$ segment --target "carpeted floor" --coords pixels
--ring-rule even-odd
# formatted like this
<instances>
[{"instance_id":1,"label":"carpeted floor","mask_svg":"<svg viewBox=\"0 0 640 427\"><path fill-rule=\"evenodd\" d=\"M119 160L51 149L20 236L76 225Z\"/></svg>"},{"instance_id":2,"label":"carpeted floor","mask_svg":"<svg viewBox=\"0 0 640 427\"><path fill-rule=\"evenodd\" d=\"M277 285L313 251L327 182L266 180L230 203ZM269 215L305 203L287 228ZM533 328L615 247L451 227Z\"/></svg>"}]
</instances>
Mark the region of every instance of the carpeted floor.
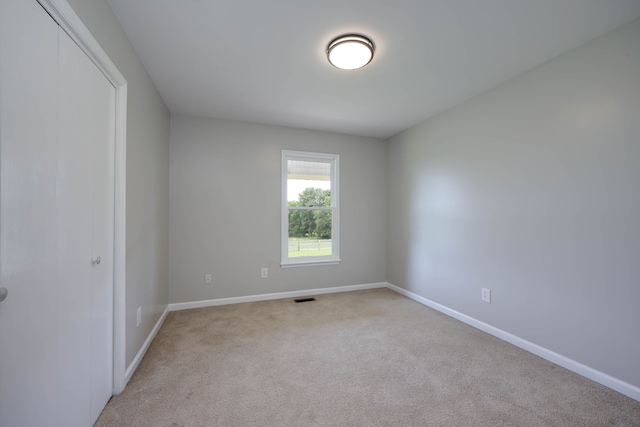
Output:
<instances>
[{"instance_id":1,"label":"carpeted floor","mask_svg":"<svg viewBox=\"0 0 640 427\"><path fill-rule=\"evenodd\" d=\"M455 426L640 426L640 403L413 301L388 289L373 290L316 296L316 301L296 304L291 300L277 300L171 312L144 359L123 393L112 398L95 426Z\"/></svg>"}]
</instances>

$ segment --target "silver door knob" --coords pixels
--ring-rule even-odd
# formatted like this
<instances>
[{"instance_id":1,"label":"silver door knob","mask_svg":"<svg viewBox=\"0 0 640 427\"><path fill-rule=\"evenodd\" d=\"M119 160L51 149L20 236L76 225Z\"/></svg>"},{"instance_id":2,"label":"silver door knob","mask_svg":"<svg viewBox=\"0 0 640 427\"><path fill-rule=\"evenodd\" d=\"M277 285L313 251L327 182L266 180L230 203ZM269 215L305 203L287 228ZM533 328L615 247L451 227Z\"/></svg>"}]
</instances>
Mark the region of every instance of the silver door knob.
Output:
<instances>
[{"instance_id":1,"label":"silver door knob","mask_svg":"<svg viewBox=\"0 0 640 427\"><path fill-rule=\"evenodd\" d=\"M92 260L91 264L93 265L91 266L95 266L100 264L101 260L100 256L99 255L96 259Z\"/></svg>"},{"instance_id":2,"label":"silver door knob","mask_svg":"<svg viewBox=\"0 0 640 427\"><path fill-rule=\"evenodd\" d=\"M0 290L0 302L2 302L6 299L8 295L8 291L7 288L3 287L1 287Z\"/></svg>"}]
</instances>

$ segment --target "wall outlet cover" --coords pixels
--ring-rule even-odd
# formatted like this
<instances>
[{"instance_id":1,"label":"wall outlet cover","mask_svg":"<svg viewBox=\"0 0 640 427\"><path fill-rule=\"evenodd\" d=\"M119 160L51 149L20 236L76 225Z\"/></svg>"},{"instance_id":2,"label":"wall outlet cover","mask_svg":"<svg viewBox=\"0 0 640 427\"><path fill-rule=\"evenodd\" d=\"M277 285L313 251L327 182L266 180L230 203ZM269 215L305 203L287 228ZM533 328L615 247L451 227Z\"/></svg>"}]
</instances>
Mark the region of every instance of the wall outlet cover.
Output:
<instances>
[{"instance_id":1,"label":"wall outlet cover","mask_svg":"<svg viewBox=\"0 0 640 427\"><path fill-rule=\"evenodd\" d=\"M491 290L487 288L482 288L481 291L481 297L482 301L487 303L491 303Z\"/></svg>"}]
</instances>

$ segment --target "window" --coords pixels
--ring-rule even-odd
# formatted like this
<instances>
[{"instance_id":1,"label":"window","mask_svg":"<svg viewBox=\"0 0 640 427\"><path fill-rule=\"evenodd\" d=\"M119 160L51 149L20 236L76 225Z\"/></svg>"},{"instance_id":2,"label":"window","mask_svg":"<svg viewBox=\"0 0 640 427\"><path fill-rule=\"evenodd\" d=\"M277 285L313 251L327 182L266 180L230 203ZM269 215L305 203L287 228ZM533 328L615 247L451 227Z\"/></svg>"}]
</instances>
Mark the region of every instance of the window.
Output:
<instances>
[{"instance_id":1,"label":"window","mask_svg":"<svg viewBox=\"0 0 640 427\"><path fill-rule=\"evenodd\" d=\"M283 150L282 157L282 235L281 266L286 267L325 264L334 264L340 262L339 251L339 191L338 182L339 156L335 154L328 154Z\"/></svg>"}]
</instances>

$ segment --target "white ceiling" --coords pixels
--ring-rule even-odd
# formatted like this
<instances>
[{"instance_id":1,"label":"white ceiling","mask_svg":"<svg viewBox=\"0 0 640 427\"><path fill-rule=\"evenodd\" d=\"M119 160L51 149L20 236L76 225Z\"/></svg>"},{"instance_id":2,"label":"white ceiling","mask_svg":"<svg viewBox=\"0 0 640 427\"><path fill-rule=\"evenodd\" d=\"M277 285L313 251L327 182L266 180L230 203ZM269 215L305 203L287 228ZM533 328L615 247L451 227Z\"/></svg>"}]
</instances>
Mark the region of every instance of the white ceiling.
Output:
<instances>
[{"instance_id":1,"label":"white ceiling","mask_svg":"<svg viewBox=\"0 0 640 427\"><path fill-rule=\"evenodd\" d=\"M640 0L233 0L107 0L111 6L171 112L176 113L386 138L503 82L599 35L640 17ZM337 70L326 61L325 48L332 38L351 31L371 37L376 46L375 58L367 67L354 71Z\"/></svg>"}]
</instances>

